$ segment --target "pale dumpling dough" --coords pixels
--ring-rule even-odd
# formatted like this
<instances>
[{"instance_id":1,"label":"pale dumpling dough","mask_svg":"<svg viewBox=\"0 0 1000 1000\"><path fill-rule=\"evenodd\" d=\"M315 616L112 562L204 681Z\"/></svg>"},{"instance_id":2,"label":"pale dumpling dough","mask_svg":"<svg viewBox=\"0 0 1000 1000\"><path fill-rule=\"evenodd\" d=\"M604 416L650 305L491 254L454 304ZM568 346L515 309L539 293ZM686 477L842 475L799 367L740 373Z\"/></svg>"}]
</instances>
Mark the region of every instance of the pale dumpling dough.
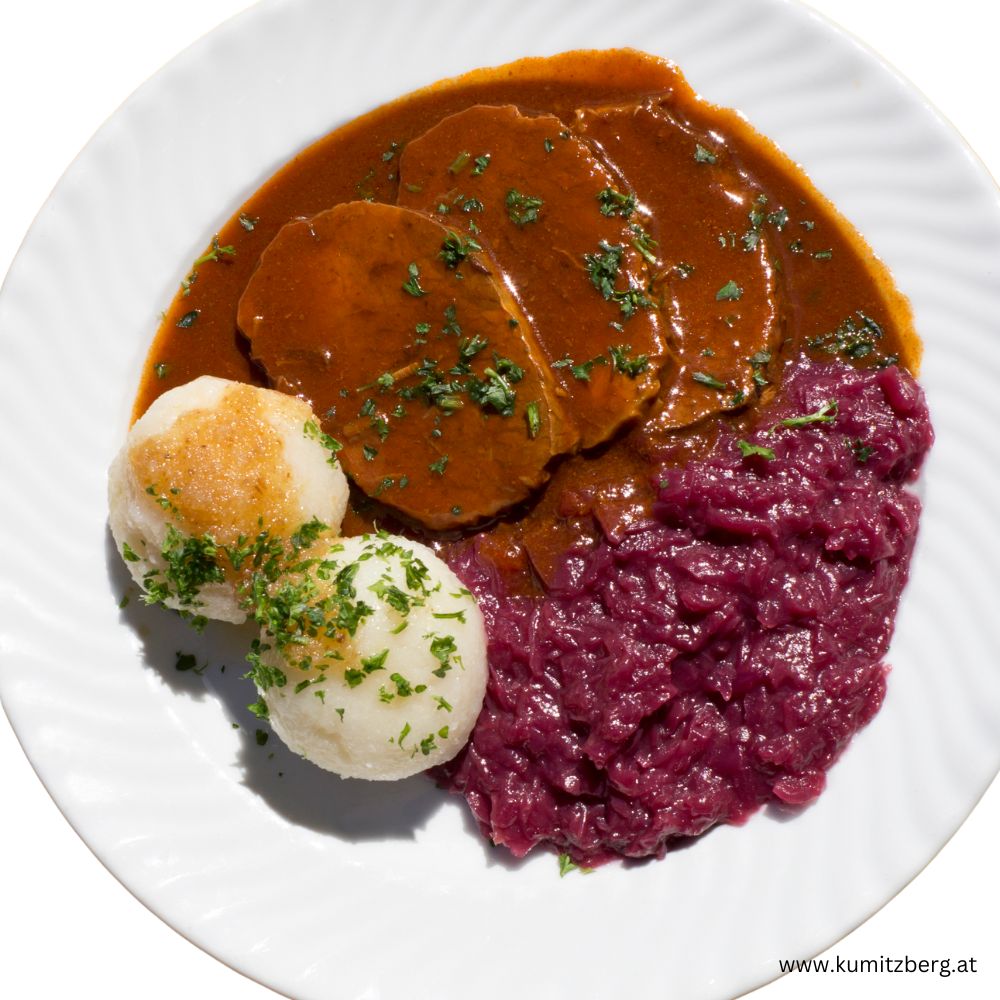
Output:
<instances>
[{"instance_id":1,"label":"pale dumpling dough","mask_svg":"<svg viewBox=\"0 0 1000 1000\"><path fill-rule=\"evenodd\" d=\"M303 573L280 578L275 592L281 606L323 608L318 618L281 621L279 615L261 635L260 662L251 670L274 730L291 749L322 767L344 776L378 780L399 779L452 759L466 742L482 706L487 680L486 638L483 619L474 599L443 561L426 546L384 533L318 543L308 554L321 559Z\"/></svg>"},{"instance_id":2,"label":"pale dumpling dough","mask_svg":"<svg viewBox=\"0 0 1000 1000\"><path fill-rule=\"evenodd\" d=\"M313 518L338 533L348 497L348 484L332 450L337 444L324 436L307 403L286 394L204 375L159 397L132 427L109 472L109 527L135 581L157 602L193 615L236 623L246 620L237 592L240 576L224 549L237 550L265 529L273 537L286 539Z\"/></svg>"}]
</instances>

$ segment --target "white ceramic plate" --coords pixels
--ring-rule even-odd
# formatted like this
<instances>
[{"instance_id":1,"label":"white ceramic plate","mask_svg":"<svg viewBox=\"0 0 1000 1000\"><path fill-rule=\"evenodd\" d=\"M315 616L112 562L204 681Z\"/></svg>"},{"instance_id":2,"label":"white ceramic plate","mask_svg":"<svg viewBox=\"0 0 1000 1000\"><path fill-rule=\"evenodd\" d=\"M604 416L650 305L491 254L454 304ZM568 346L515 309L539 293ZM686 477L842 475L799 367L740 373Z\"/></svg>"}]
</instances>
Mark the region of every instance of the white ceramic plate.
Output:
<instances>
[{"instance_id":1,"label":"white ceramic plate","mask_svg":"<svg viewBox=\"0 0 1000 1000\"><path fill-rule=\"evenodd\" d=\"M958 825L995 772L1000 758L1000 692L989 620L1000 546L988 508L1000 466L990 393L1000 374L1000 347L991 329L1000 298L990 262L1000 259L1000 209L992 183L954 134L872 55L798 6L769 1L683 0L618 7L612 20L597 2L478 6L465 3L345 5L315 1L258 6L197 44L136 94L95 138L61 182L25 242L0 299L0 333L5 357L0 412L9 433L2 446L5 578L1 586L4 706L41 778L85 841L135 894L186 936L246 974L299 999L338 996L507 996L516 983L538 996L730 996L775 975L778 957L812 955L859 922L912 877ZM157 318L189 261L250 191L296 148L360 111L436 78L527 54L628 43L677 60L699 92L737 108L791 153L869 238L911 298L927 348L924 377L939 438L926 472L923 533L890 658L895 668L886 707L831 774L828 793L791 823L762 813L742 829L724 828L661 863L559 881L549 854L515 867L483 846L460 804L417 779L386 790L335 781L277 750L272 760L255 745L240 663L242 642L219 628L199 640L152 611L116 608L126 583L104 529L104 471L124 432L130 399ZM211 659L207 683L172 669L179 647Z\"/></svg>"}]
</instances>

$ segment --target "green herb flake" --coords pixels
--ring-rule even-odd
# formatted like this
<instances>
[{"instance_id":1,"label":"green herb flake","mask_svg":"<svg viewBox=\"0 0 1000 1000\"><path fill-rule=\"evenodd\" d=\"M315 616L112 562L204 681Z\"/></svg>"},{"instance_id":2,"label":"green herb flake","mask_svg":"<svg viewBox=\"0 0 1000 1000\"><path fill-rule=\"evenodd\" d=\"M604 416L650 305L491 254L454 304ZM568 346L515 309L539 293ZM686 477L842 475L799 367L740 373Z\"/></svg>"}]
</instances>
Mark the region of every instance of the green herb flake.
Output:
<instances>
[{"instance_id":1,"label":"green herb flake","mask_svg":"<svg viewBox=\"0 0 1000 1000\"><path fill-rule=\"evenodd\" d=\"M641 225L634 223L629 227L633 234L632 245L640 254L646 262L652 265L657 265L657 258L652 250L658 245L644 229Z\"/></svg>"},{"instance_id":2,"label":"green herb flake","mask_svg":"<svg viewBox=\"0 0 1000 1000\"><path fill-rule=\"evenodd\" d=\"M854 439L851 443L852 451L856 460L860 464L866 464L869 459L874 452L873 448L865 443L862 439Z\"/></svg>"},{"instance_id":3,"label":"green herb flake","mask_svg":"<svg viewBox=\"0 0 1000 1000\"><path fill-rule=\"evenodd\" d=\"M633 379L644 373L649 368L649 360L648 355L639 355L634 358L630 358L631 344L625 344L610 347L609 352L613 362L614 370Z\"/></svg>"},{"instance_id":4,"label":"green herb flake","mask_svg":"<svg viewBox=\"0 0 1000 1000\"><path fill-rule=\"evenodd\" d=\"M269 711L266 703L262 697L255 702L246 707L256 718L266 721L269 717Z\"/></svg>"},{"instance_id":5,"label":"green herb flake","mask_svg":"<svg viewBox=\"0 0 1000 1000\"><path fill-rule=\"evenodd\" d=\"M506 196L505 203L510 220L519 227L538 221L539 215L539 210L544 206L543 199L523 194L515 189L510 189Z\"/></svg>"},{"instance_id":6,"label":"green herb flake","mask_svg":"<svg viewBox=\"0 0 1000 1000\"><path fill-rule=\"evenodd\" d=\"M788 428L798 428L816 423L834 423L838 412L838 404L836 400L829 400L821 405L816 411L797 417L787 418L779 422L780 426Z\"/></svg>"},{"instance_id":7,"label":"green herb flake","mask_svg":"<svg viewBox=\"0 0 1000 1000\"><path fill-rule=\"evenodd\" d=\"M188 329L192 327L200 315L200 310L195 309L184 314L175 324L177 328Z\"/></svg>"},{"instance_id":8,"label":"green herb flake","mask_svg":"<svg viewBox=\"0 0 1000 1000\"><path fill-rule=\"evenodd\" d=\"M789 221L789 216L787 210L782 207L767 215L767 222L775 227L779 232L782 231Z\"/></svg>"},{"instance_id":9,"label":"green herb flake","mask_svg":"<svg viewBox=\"0 0 1000 1000\"><path fill-rule=\"evenodd\" d=\"M454 175L460 173L469 162L472 155L468 152L460 152L448 167L448 172Z\"/></svg>"},{"instance_id":10,"label":"green herb flake","mask_svg":"<svg viewBox=\"0 0 1000 1000\"><path fill-rule=\"evenodd\" d=\"M418 298L428 294L419 284L420 273L417 265L414 261L407 266L408 280L402 284L402 289L410 295Z\"/></svg>"},{"instance_id":11,"label":"green herb flake","mask_svg":"<svg viewBox=\"0 0 1000 1000\"><path fill-rule=\"evenodd\" d=\"M716 301L738 301L742 296L743 290L734 280L730 280L718 290L715 295Z\"/></svg>"},{"instance_id":12,"label":"green herb flake","mask_svg":"<svg viewBox=\"0 0 1000 1000\"><path fill-rule=\"evenodd\" d=\"M242 228L247 231L250 232L254 230L259 221L259 217L252 217L241 211L239 214L238 220Z\"/></svg>"},{"instance_id":13,"label":"green herb flake","mask_svg":"<svg viewBox=\"0 0 1000 1000\"><path fill-rule=\"evenodd\" d=\"M255 741L258 746L263 746L267 744L270 735L265 731L259 728L255 730Z\"/></svg>"},{"instance_id":14,"label":"green herb flake","mask_svg":"<svg viewBox=\"0 0 1000 1000\"><path fill-rule=\"evenodd\" d=\"M617 215L623 218L627 218L636 210L636 199L633 193L623 194L610 186L597 193L596 198L599 203L599 209L602 214L609 217Z\"/></svg>"},{"instance_id":15,"label":"green herb flake","mask_svg":"<svg viewBox=\"0 0 1000 1000\"><path fill-rule=\"evenodd\" d=\"M723 391L727 388L726 384L710 374L698 371L691 374L692 380L697 383L716 390Z\"/></svg>"},{"instance_id":16,"label":"green herb flake","mask_svg":"<svg viewBox=\"0 0 1000 1000\"><path fill-rule=\"evenodd\" d=\"M715 154L707 148L699 143L695 146L694 158L696 162L701 163L714 164L718 161Z\"/></svg>"},{"instance_id":17,"label":"green herb flake","mask_svg":"<svg viewBox=\"0 0 1000 1000\"><path fill-rule=\"evenodd\" d=\"M568 853L562 853L558 856L559 874L561 878L574 871L578 871L582 874L590 874L594 869L578 865L572 859Z\"/></svg>"},{"instance_id":18,"label":"green herb flake","mask_svg":"<svg viewBox=\"0 0 1000 1000\"><path fill-rule=\"evenodd\" d=\"M773 450L766 447L753 444L745 440L738 440L737 445L741 453L744 458L755 456L761 457L768 460L774 459L775 455Z\"/></svg>"},{"instance_id":19,"label":"green herb flake","mask_svg":"<svg viewBox=\"0 0 1000 1000\"><path fill-rule=\"evenodd\" d=\"M137 562L140 558L127 542L122 542L122 555L124 560L130 562Z\"/></svg>"},{"instance_id":20,"label":"green herb flake","mask_svg":"<svg viewBox=\"0 0 1000 1000\"><path fill-rule=\"evenodd\" d=\"M445 453L436 461L427 465L430 471L440 476L443 476L449 460L449 456Z\"/></svg>"},{"instance_id":21,"label":"green herb flake","mask_svg":"<svg viewBox=\"0 0 1000 1000\"><path fill-rule=\"evenodd\" d=\"M537 438L541 428L541 419L538 401L531 401L526 404L525 413L529 438L533 439Z\"/></svg>"},{"instance_id":22,"label":"green herb flake","mask_svg":"<svg viewBox=\"0 0 1000 1000\"><path fill-rule=\"evenodd\" d=\"M459 264L463 262L470 253L483 250L481 246L473 239L464 240L453 231L449 231L440 249L439 256L447 268L452 269L457 268Z\"/></svg>"},{"instance_id":23,"label":"green herb flake","mask_svg":"<svg viewBox=\"0 0 1000 1000\"><path fill-rule=\"evenodd\" d=\"M166 378L170 371L171 365L164 362L161 362L154 364L153 369L157 379L162 379Z\"/></svg>"},{"instance_id":24,"label":"green herb flake","mask_svg":"<svg viewBox=\"0 0 1000 1000\"><path fill-rule=\"evenodd\" d=\"M491 155L487 153L476 157L473 161L474 166L470 173L473 176L479 176L486 170L490 163L491 159Z\"/></svg>"},{"instance_id":25,"label":"green herb flake","mask_svg":"<svg viewBox=\"0 0 1000 1000\"><path fill-rule=\"evenodd\" d=\"M543 141L543 146L546 153L551 153L554 149L554 144L552 140L546 137Z\"/></svg>"}]
</instances>

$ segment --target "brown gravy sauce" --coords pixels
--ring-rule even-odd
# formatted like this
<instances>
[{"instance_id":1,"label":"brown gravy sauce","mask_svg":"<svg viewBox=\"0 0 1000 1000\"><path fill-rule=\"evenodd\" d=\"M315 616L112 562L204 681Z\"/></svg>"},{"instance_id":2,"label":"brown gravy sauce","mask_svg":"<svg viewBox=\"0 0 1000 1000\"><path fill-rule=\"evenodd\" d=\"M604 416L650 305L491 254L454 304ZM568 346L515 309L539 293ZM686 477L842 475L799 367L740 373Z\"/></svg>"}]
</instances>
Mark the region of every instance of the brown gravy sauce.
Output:
<instances>
[{"instance_id":1,"label":"brown gravy sauce","mask_svg":"<svg viewBox=\"0 0 1000 1000\"><path fill-rule=\"evenodd\" d=\"M558 460L550 481L532 501L475 531L492 560L528 587L544 582L556 558L570 546L604 531L618 532L648 512L653 495L650 470L687 461L710 443L721 421L750 422L757 399L767 399L780 382L781 363L805 351L829 357L808 342L837 331L848 317L869 316L883 333L876 352L851 359L856 364L884 363L891 356L915 373L921 352L908 305L871 249L791 160L732 111L711 106L694 93L674 66L634 50L574 52L479 70L410 94L345 124L302 151L266 182L218 232L216 246L234 249L198 265L168 309L149 353L132 412L135 419L163 392L203 374L265 385L236 324L237 304L263 250L287 221L315 214L338 203L365 199L395 204L399 190L397 167L402 148L447 116L477 104L513 104L527 112L556 114L572 127L576 109L617 107L653 97L666 109L686 141L665 143L630 137L628 179L650 211L662 264L661 301L680 301L696 280L708 292L723 288L743 262L741 242L754 227L753 210L780 290L773 304L781 334L759 396L678 429L656 420L656 409L604 445ZM754 350L741 344L737 305L706 295L708 318L679 312L672 320L698 342L702 374L721 375L715 368ZM374 524L427 534L399 523L386 508L355 490L343 527L344 534L358 534ZM700 136L732 169L720 181L694 153ZM683 384L695 403L716 391L686 377ZM442 544L462 540L456 532L430 537ZM733 201L740 205L741 231L733 227ZM694 369L690 348L675 363ZM725 347L716 354L711 345L716 334Z\"/></svg>"}]
</instances>

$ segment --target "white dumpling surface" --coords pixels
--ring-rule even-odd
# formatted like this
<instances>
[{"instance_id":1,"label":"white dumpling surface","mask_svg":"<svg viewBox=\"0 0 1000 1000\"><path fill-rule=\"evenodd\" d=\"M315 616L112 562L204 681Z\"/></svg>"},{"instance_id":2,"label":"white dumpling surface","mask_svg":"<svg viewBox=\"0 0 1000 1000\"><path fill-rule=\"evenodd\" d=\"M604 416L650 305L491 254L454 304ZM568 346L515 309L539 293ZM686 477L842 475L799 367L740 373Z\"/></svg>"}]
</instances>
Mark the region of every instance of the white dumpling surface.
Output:
<instances>
[{"instance_id":1,"label":"white dumpling surface","mask_svg":"<svg viewBox=\"0 0 1000 1000\"><path fill-rule=\"evenodd\" d=\"M339 533L349 491L344 475L307 403L286 394L204 375L159 397L132 427L109 472L109 523L117 546L136 582L158 603L202 617L238 623L246 619L237 591L241 576L226 554L265 530L273 537L287 538L313 519Z\"/></svg>"},{"instance_id":2,"label":"white dumpling surface","mask_svg":"<svg viewBox=\"0 0 1000 1000\"><path fill-rule=\"evenodd\" d=\"M382 533L318 543L308 554L321 558L302 574L279 580L273 590L279 609L294 609L299 619L274 614L261 636L260 660L252 672L273 729L293 751L342 776L378 780L399 779L452 759L466 742L482 706L487 680L486 636L482 616L474 599L446 564L425 546L397 536ZM301 612L307 606L318 610L310 619Z\"/></svg>"}]
</instances>

